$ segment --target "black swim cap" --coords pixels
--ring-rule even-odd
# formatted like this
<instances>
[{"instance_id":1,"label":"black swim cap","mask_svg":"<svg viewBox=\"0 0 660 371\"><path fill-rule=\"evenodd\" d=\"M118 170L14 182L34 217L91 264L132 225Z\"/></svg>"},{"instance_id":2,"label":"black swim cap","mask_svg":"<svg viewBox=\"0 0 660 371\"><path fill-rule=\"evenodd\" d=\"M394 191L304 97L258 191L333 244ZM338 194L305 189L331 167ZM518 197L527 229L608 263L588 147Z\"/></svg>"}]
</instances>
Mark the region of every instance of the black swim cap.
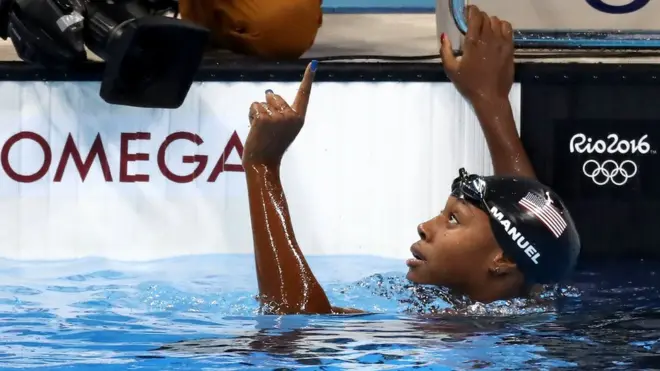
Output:
<instances>
[{"instance_id":1,"label":"black swim cap","mask_svg":"<svg viewBox=\"0 0 660 371\"><path fill-rule=\"evenodd\" d=\"M528 283L556 283L566 278L575 267L580 250L580 239L571 216L563 202L553 190L536 180L530 178L493 176L483 177L476 175L470 175L462 168L452 186L452 195L470 201L488 214L491 221L491 228L498 243L506 255L513 259Z\"/></svg>"}]
</instances>

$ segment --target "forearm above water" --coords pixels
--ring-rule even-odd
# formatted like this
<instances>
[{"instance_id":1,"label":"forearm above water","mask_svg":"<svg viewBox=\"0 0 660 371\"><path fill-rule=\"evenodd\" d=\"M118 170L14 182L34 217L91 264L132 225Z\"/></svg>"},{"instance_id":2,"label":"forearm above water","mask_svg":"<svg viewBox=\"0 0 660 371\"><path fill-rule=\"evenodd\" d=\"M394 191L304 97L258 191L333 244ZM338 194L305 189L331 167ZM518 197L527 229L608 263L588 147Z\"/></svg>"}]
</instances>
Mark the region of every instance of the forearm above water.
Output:
<instances>
[{"instance_id":1,"label":"forearm above water","mask_svg":"<svg viewBox=\"0 0 660 371\"><path fill-rule=\"evenodd\" d=\"M473 104L474 109L480 123L489 148L495 173L497 175L509 175L536 178L535 173L528 156L521 141L516 128L511 105L508 99L499 99L495 100L486 100Z\"/></svg>"},{"instance_id":2,"label":"forearm above water","mask_svg":"<svg viewBox=\"0 0 660 371\"><path fill-rule=\"evenodd\" d=\"M256 166L245 166L247 182L257 275L261 301L270 312L281 314L308 313L331 313L331 307L325 293L311 271L296 241L290 218L287 202L280 180L279 167L258 165Z\"/></svg>"}]
</instances>

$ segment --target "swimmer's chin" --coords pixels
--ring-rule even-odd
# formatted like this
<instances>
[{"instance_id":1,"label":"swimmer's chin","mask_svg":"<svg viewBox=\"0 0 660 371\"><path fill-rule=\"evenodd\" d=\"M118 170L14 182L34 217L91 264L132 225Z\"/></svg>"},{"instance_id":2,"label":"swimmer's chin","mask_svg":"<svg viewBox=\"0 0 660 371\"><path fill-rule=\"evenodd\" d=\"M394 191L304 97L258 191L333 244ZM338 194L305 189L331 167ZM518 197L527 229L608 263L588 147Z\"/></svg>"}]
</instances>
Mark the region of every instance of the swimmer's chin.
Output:
<instances>
[{"instance_id":1,"label":"swimmer's chin","mask_svg":"<svg viewBox=\"0 0 660 371\"><path fill-rule=\"evenodd\" d=\"M407 272L406 277L406 279L414 283L416 283L415 279L414 278L414 272L413 274L412 269L411 269Z\"/></svg>"},{"instance_id":2,"label":"swimmer's chin","mask_svg":"<svg viewBox=\"0 0 660 371\"><path fill-rule=\"evenodd\" d=\"M416 284L424 284L419 278L417 273L418 268L416 268L410 267L409 270L406 275L406 279Z\"/></svg>"},{"instance_id":3,"label":"swimmer's chin","mask_svg":"<svg viewBox=\"0 0 660 371\"><path fill-rule=\"evenodd\" d=\"M414 272L420 270L418 269L423 269L427 262L423 259L422 260L421 255L418 255L406 260L406 265L408 266L409 270L408 274L406 276L407 279L411 281L416 282L413 277L415 276Z\"/></svg>"}]
</instances>

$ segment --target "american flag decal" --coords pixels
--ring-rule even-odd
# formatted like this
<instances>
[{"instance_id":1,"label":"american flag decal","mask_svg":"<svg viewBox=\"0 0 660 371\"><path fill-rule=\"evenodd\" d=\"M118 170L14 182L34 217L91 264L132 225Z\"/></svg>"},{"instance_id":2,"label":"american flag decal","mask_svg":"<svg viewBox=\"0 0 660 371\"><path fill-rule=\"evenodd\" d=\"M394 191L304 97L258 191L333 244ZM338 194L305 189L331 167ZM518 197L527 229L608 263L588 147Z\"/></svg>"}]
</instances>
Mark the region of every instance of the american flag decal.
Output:
<instances>
[{"instance_id":1,"label":"american flag decal","mask_svg":"<svg viewBox=\"0 0 660 371\"><path fill-rule=\"evenodd\" d=\"M556 238L559 238L567 226L567 223L552 203L552 201L536 194L530 192L523 198L519 202L520 205L531 213L539 220L554 234Z\"/></svg>"}]
</instances>

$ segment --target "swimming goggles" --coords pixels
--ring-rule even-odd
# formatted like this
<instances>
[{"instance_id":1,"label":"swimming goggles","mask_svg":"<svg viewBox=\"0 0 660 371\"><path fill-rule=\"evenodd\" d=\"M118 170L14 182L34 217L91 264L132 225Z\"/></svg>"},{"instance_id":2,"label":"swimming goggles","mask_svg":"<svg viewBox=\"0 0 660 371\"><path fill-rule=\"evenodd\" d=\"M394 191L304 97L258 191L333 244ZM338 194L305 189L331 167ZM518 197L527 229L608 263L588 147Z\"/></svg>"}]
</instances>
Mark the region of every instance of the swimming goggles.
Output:
<instances>
[{"instance_id":1,"label":"swimming goggles","mask_svg":"<svg viewBox=\"0 0 660 371\"><path fill-rule=\"evenodd\" d=\"M485 199L486 195L486 182L483 177L473 174L468 174L464 168L459 168L459 176L453 181L451 189L451 195L458 198L463 199L471 203L485 211L488 209Z\"/></svg>"}]
</instances>

